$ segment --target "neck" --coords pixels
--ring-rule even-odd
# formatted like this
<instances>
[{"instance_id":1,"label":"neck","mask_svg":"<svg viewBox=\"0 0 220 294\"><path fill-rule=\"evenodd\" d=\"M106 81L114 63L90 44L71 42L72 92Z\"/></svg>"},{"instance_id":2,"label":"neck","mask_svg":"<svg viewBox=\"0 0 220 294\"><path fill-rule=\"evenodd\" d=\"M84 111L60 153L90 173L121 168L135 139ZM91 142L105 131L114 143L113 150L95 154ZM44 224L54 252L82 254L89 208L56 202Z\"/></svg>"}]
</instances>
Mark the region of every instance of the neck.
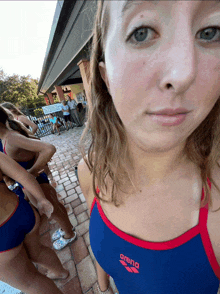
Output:
<instances>
[{"instance_id":1,"label":"neck","mask_svg":"<svg viewBox=\"0 0 220 294\"><path fill-rule=\"evenodd\" d=\"M131 159L131 167L134 171L132 179L140 187L143 185L151 185L158 184L163 182L176 172L180 171L187 168L192 164L184 153L184 149L185 143L163 152L149 152L142 149L133 143L132 144L130 149Z\"/></svg>"}]
</instances>

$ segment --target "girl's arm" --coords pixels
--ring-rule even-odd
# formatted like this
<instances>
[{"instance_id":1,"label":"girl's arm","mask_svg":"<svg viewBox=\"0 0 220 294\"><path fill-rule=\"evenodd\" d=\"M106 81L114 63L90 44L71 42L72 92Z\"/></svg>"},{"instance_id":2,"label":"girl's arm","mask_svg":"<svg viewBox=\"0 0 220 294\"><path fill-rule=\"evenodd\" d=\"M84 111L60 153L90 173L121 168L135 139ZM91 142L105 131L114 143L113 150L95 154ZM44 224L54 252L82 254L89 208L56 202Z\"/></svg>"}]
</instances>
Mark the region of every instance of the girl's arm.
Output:
<instances>
[{"instance_id":1,"label":"girl's arm","mask_svg":"<svg viewBox=\"0 0 220 294\"><path fill-rule=\"evenodd\" d=\"M39 127L25 116L22 115L18 117L18 120L24 124L25 124L31 127L32 129L32 133L35 134L38 128Z\"/></svg>"},{"instance_id":2,"label":"girl's arm","mask_svg":"<svg viewBox=\"0 0 220 294\"><path fill-rule=\"evenodd\" d=\"M17 147L22 149L31 151L39 154L34 164L29 170L29 172L35 176L38 176L39 173L45 166L50 160L55 152L56 152L56 149L54 145L44 142L40 140L28 138L18 133L19 132L10 131L10 132L7 136L7 141L9 145Z\"/></svg>"},{"instance_id":3,"label":"girl's arm","mask_svg":"<svg viewBox=\"0 0 220 294\"><path fill-rule=\"evenodd\" d=\"M92 187L91 182L92 184L92 175L83 159L82 158L78 165L78 176L80 184L80 186L85 197L89 211L91 211L91 207L94 197L91 187ZM111 287L109 287L109 283L110 283L108 275L96 261L96 266L98 279L98 283L100 290L104 292L105 291L109 288L108 292L108 294L113 294Z\"/></svg>"},{"instance_id":4,"label":"girl's arm","mask_svg":"<svg viewBox=\"0 0 220 294\"><path fill-rule=\"evenodd\" d=\"M51 203L46 199L44 194L40 186L34 177L34 176L29 173L16 162L8 156L0 152L0 168L3 174L4 174L11 178L20 183L33 195L37 202L37 209L38 207L40 213L42 214L43 213L50 217L53 211L53 207Z\"/></svg>"}]
</instances>

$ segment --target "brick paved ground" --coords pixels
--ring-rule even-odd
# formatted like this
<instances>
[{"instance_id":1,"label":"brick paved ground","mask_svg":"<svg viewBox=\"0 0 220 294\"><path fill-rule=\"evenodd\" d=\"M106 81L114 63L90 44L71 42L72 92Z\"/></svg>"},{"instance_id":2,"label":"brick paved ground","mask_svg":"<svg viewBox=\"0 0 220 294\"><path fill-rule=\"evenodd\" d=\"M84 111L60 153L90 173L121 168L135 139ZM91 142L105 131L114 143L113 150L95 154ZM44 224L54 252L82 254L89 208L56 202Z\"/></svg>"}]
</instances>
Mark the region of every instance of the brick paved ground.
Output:
<instances>
[{"instance_id":1,"label":"brick paved ground","mask_svg":"<svg viewBox=\"0 0 220 294\"><path fill-rule=\"evenodd\" d=\"M60 136L52 135L42 138L43 141L53 144L57 149L57 151L49 164L49 167L52 173L51 182L57 190L59 199L65 206L69 215L70 220L77 233L77 240L62 250L57 252L58 257L64 265L64 267L70 269L70 277L63 281L54 281L64 294L82 294L80 293L94 294L98 293L97 288L97 276L94 264L94 257L90 247L89 234L89 213L85 199L74 172L74 167L77 166L81 158L81 155L78 149L79 140L83 131L84 127L81 127L62 132ZM42 220L40 231L42 244L51 247L51 234L59 227L55 221L48 222L45 216ZM112 287L115 287L112 278L111 280ZM113 289L117 292L116 288Z\"/></svg>"}]
</instances>

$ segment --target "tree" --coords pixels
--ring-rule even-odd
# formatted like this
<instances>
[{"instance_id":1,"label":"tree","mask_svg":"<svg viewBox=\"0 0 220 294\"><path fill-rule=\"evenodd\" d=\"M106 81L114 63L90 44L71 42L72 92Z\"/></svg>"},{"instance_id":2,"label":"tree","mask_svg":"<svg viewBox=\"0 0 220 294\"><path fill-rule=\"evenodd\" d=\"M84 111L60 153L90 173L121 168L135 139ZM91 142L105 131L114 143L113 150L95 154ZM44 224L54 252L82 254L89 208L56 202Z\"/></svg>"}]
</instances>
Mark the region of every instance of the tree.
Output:
<instances>
[{"instance_id":1,"label":"tree","mask_svg":"<svg viewBox=\"0 0 220 294\"><path fill-rule=\"evenodd\" d=\"M20 76L15 74L10 76L6 75L1 68L0 73L0 101L1 103L5 101L10 102L22 109L35 108L46 105L45 104L44 98L42 95L38 96L37 93L38 80L31 78L31 76L30 75L26 76Z\"/></svg>"}]
</instances>

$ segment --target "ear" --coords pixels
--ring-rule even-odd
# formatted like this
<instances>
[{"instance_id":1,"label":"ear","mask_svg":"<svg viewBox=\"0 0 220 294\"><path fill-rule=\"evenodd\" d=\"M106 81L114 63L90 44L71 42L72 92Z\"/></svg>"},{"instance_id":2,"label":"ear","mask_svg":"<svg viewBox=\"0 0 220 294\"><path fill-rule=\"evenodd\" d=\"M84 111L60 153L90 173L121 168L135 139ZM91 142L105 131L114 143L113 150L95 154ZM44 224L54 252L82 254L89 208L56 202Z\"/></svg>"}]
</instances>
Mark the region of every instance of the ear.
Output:
<instances>
[{"instance_id":1,"label":"ear","mask_svg":"<svg viewBox=\"0 0 220 294\"><path fill-rule=\"evenodd\" d=\"M101 76L107 87L110 93L110 91L109 83L107 75L106 66L104 62L102 61L103 62L99 62L99 69Z\"/></svg>"}]
</instances>

